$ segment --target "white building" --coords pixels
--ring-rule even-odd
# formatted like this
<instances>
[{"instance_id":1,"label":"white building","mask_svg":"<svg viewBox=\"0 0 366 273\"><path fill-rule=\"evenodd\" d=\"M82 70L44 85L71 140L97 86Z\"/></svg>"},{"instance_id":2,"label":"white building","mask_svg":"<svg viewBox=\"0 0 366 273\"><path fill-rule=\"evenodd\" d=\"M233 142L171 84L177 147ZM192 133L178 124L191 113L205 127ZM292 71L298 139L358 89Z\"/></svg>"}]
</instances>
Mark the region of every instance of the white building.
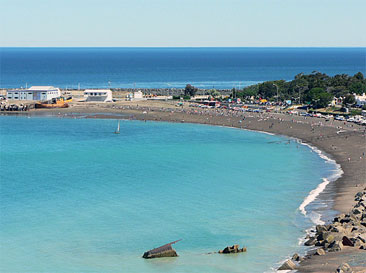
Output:
<instances>
[{"instance_id":1,"label":"white building","mask_svg":"<svg viewBox=\"0 0 366 273\"><path fill-rule=\"evenodd\" d=\"M86 101L91 102L89 101L96 102L112 102L113 100L112 95L112 91L108 89L94 89L96 90L91 89L89 90L85 90L84 92L84 96L86 100Z\"/></svg>"},{"instance_id":2,"label":"white building","mask_svg":"<svg viewBox=\"0 0 366 273\"><path fill-rule=\"evenodd\" d=\"M138 90L140 91L136 91L128 94L127 96L127 100L133 101L134 100L143 100L145 99L146 101L146 98L144 98L142 91Z\"/></svg>"},{"instance_id":3,"label":"white building","mask_svg":"<svg viewBox=\"0 0 366 273\"><path fill-rule=\"evenodd\" d=\"M61 92L59 88L56 88L52 86L32 86L31 88L27 89L25 89L7 90L7 99L14 100L28 100L45 101L60 97L61 96Z\"/></svg>"},{"instance_id":4,"label":"white building","mask_svg":"<svg viewBox=\"0 0 366 273\"><path fill-rule=\"evenodd\" d=\"M366 105L366 96L364 92L362 95L355 95L356 103L357 106L361 106Z\"/></svg>"}]
</instances>

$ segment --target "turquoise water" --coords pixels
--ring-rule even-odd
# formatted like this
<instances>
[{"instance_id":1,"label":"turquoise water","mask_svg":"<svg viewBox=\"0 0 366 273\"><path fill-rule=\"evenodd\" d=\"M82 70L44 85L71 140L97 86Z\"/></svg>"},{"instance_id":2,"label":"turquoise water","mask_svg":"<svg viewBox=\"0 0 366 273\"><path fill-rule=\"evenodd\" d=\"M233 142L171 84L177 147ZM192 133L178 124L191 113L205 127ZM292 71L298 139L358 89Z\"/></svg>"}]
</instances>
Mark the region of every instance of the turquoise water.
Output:
<instances>
[{"instance_id":1,"label":"turquoise water","mask_svg":"<svg viewBox=\"0 0 366 273\"><path fill-rule=\"evenodd\" d=\"M234 129L201 125L130 121L121 121L121 134L114 135L117 120L47 118L0 117L1 165L0 272L244 272L265 272L299 249L298 240L313 223L299 212L298 207L311 190L334 172L334 166L327 163L309 148L292 141L289 145L284 137ZM180 257L146 260L141 258L144 251L178 239L184 239L174 246ZM236 243L247 246L249 252L235 255L206 254Z\"/></svg>"}]
</instances>

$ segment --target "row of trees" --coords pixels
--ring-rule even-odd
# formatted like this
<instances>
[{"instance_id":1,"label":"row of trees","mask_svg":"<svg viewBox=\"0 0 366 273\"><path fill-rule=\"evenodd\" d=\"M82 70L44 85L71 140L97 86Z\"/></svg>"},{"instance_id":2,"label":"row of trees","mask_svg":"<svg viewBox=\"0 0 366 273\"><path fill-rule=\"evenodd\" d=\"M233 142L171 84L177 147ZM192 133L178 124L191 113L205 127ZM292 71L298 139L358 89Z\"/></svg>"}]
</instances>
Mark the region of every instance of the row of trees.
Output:
<instances>
[{"instance_id":1,"label":"row of trees","mask_svg":"<svg viewBox=\"0 0 366 273\"><path fill-rule=\"evenodd\" d=\"M199 89L195 87L190 84L187 84L184 90L184 96L194 97L198 90ZM214 98L221 96L221 93L215 89L210 89L205 92L205 94L210 96Z\"/></svg>"},{"instance_id":2,"label":"row of trees","mask_svg":"<svg viewBox=\"0 0 366 273\"><path fill-rule=\"evenodd\" d=\"M290 81L279 80L275 81L269 81L247 87L238 91L233 89L233 95L245 99L249 97L264 98L270 100L292 100L301 103L308 103L317 108L324 107L329 104L333 97L344 97L348 98L348 101L352 101L353 93L359 94L366 93L366 80L361 72L356 73L353 77L346 74L336 75L332 77L322 73L314 71L313 73L306 75L302 73L295 76L294 80Z\"/></svg>"}]
</instances>

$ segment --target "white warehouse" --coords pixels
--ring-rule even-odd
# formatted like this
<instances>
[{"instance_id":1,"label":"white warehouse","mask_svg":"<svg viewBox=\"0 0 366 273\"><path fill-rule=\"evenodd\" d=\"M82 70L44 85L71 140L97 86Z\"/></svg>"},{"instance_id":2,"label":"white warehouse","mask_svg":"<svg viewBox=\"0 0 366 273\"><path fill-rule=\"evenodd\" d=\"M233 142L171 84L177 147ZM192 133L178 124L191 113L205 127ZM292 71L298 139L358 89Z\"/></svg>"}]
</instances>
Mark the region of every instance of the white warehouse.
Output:
<instances>
[{"instance_id":1,"label":"white warehouse","mask_svg":"<svg viewBox=\"0 0 366 273\"><path fill-rule=\"evenodd\" d=\"M96 90L90 89L88 89L84 91L84 96L87 102L112 102L113 98L112 97L112 91L108 89L94 89Z\"/></svg>"},{"instance_id":2,"label":"white warehouse","mask_svg":"<svg viewBox=\"0 0 366 273\"><path fill-rule=\"evenodd\" d=\"M7 90L7 99L14 100L28 100L45 101L60 97L61 96L61 92L59 88L56 88L52 86L32 86L31 88L27 89L25 89Z\"/></svg>"}]
</instances>

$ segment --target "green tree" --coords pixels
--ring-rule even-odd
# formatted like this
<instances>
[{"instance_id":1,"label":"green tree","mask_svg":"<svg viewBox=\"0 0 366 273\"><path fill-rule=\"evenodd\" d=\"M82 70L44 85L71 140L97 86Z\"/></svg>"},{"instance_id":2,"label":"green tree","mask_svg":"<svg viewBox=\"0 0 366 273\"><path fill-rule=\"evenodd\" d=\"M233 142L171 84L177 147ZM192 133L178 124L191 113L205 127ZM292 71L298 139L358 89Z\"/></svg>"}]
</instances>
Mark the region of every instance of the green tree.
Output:
<instances>
[{"instance_id":1,"label":"green tree","mask_svg":"<svg viewBox=\"0 0 366 273\"><path fill-rule=\"evenodd\" d=\"M356 73L353 77L356 79L361 81L364 80L364 76L361 72L357 72L359 73Z\"/></svg>"},{"instance_id":2,"label":"green tree","mask_svg":"<svg viewBox=\"0 0 366 273\"><path fill-rule=\"evenodd\" d=\"M352 105L356 103L356 100L354 96L355 95L349 94L347 95L346 96L343 101L343 102L346 106L347 104Z\"/></svg>"},{"instance_id":3,"label":"green tree","mask_svg":"<svg viewBox=\"0 0 366 273\"><path fill-rule=\"evenodd\" d=\"M243 98L245 98L256 97L258 93L259 92L253 89L246 89L241 92Z\"/></svg>"},{"instance_id":4,"label":"green tree","mask_svg":"<svg viewBox=\"0 0 366 273\"><path fill-rule=\"evenodd\" d=\"M312 88L307 95L305 99L305 100L311 104L313 108L323 108L328 106L328 105L331 101L333 97L333 95L323 90L325 89L322 88Z\"/></svg>"},{"instance_id":5,"label":"green tree","mask_svg":"<svg viewBox=\"0 0 366 273\"><path fill-rule=\"evenodd\" d=\"M344 86L332 86L327 88L327 92L331 93L334 96L340 98L338 97L343 97L349 93L349 90Z\"/></svg>"},{"instance_id":6,"label":"green tree","mask_svg":"<svg viewBox=\"0 0 366 273\"><path fill-rule=\"evenodd\" d=\"M217 97L221 96L221 93L215 89L209 89L211 90L207 90L209 91L207 92L209 96L214 97L212 98L217 98Z\"/></svg>"},{"instance_id":7,"label":"green tree","mask_svg":"<svg viewBox=\"0 0 366 273\"><path fill-rule=\"evenodd\" d=\"M259 86L258 93L264 98L268 99L273 97L276 96L277 96L277 89L273 82L265 82L261 84L259 84Z\"/></svg>"},{"instance_id":8,"label":"green tree","mask_svg":"<svg viewBox=\"0 0 366 273\"><path fill-rule=\"evenodd\" d=\"M236 96L243 99L253 97L251 96L256 97L258 94L259 86L257 83L256 85L252 85L244 88L240 91L236 91Z\"/></svg>"},{"instance_id":9,"label":"green tree","mask_svg":"<svg viewBox=\"0 0 366 273\"><path fill-rule=\"evenodd\" d=\"M359 95L363 94L361 93L366 93L366 84L361 82L362 81L357 81L359 82L354 82L350 85L349 90L351 93L355 93Z\"/></svg>"},{"instance_id":10,"label":"green tree","mask_svg":"<svg viewBox=\"0 0 366 273\"><path fill-rule=\"evenodd\" d=\"M196 92L197 94L198 88L195 87L189 84L187 84L184 90L184 95L187 96L191 96L191 97L195 96Z\"/></svg>"}]
</instances>

